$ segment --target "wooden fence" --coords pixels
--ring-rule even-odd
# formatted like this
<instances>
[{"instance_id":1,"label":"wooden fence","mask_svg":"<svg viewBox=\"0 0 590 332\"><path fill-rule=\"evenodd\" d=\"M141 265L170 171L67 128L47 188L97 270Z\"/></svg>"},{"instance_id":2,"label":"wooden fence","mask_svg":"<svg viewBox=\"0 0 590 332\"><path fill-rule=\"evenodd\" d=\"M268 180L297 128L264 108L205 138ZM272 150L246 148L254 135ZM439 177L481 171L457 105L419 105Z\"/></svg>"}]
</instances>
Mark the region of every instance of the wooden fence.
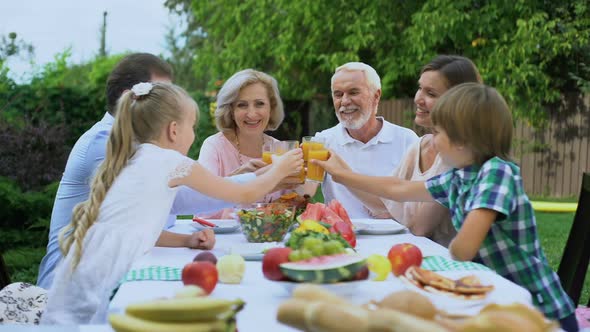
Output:
<instances>
[{"instance_id":1,"label":"wooden fence","mask_svg":"<svg viewBox=\"0 0 590 332\"><path fill-rule=\"evenodd\" d=\"M534 129L523 121L516 121L513 142L513 155L515 160L520 166L526 192L530 196L571 197L578 197L581 185L582 173L590 171L590 95L583 98L571 98L565 101L563 106L570 111L562 111L552 116L547 126L542 129ZM420 129L413 124L415 106L412 99L382 100L379 109L379 114L389 121L401 125L412 128L420 134Z\"/></svg>"}]
</instances>

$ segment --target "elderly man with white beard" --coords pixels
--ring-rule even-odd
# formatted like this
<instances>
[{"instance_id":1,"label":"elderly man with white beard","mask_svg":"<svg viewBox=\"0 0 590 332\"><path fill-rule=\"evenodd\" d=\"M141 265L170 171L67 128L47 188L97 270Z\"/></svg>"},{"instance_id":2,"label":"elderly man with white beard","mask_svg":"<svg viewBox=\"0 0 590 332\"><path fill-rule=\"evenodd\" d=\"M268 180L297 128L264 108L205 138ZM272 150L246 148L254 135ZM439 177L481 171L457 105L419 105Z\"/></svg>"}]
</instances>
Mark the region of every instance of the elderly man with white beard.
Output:
<instances>
[{"instance_id":1,"label":"elderly man with white beard","mask_svg":"<svg viewBox=\"0 0 590 332\"><path fill-rule=\"evenodd\" d=\"M381 84L379 74L370 66L360 62L349 62L337 68L331 80L331 87L334 109L340 124L315 134L315 139L323 142L326 147L341 156L355 172L376 176L385 176L390 174L398 165L405 152L412 144L418 140L418 136L411 130L388 122L382 117L376 115L381 95ZM342 203L351 218L371 218L379 216L370 215L369 210L344 186L333 181L330 175L326 174L322 186L322 190L326 204L335 198Z\"/></svg>"}]
</instances>

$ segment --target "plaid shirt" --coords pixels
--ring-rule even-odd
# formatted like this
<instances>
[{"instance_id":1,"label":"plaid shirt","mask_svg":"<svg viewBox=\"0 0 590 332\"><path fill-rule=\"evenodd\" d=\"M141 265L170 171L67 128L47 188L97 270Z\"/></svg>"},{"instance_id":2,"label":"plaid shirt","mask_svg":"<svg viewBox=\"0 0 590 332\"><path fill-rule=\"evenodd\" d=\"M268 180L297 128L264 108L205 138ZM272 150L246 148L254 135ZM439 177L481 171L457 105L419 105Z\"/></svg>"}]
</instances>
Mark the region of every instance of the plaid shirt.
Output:
<instances>
[{"instance_id":1,"label":"plaid shirt","mask_svg":"<svg viewBox=\"0 0 590 332\"><path fill-rule=\"evenodd\" d=\"M526 288L531 292L534 304L550 319L562 319L574 312L574 305L563 289L557 275L549 266L546 258L540 246L533 209L523 187L519 167L494 156L480 167L472 165L462 169L455 169L430 179L426 183L427 188L435 200L451 210L453 224L456 229L460 229L468 213L473 210L482 208L497 211L498 215L482 244L474 261L480 262L491 268L504 277Z\"/></svg>"}]
</instances>

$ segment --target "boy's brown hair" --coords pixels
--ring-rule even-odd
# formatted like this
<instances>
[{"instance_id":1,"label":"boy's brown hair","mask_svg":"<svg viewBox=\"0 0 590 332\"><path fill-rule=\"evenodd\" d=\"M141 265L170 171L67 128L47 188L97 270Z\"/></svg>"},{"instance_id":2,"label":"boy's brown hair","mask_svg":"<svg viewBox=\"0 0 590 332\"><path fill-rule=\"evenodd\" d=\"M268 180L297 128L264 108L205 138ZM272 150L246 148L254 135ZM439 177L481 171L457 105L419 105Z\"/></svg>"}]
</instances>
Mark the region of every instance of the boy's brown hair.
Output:
<instances>
[{"instance_id":1,"label":"boy's brown hair","mask_svg":"<svg viewBox=\"0 0 590 332\"><path fill-rule=\"evenodd\" d=\"M494 88L478 83L465 83L456 86L446 92L436 104L431 114L433 124L444 130L448 136L451 143L463 145L471 149L476 164L480 165L489 159L496 156L507 161L511 160L510 153L513 129L513 125L511 112L505 100Z\"/></svg>"}]
</instances>

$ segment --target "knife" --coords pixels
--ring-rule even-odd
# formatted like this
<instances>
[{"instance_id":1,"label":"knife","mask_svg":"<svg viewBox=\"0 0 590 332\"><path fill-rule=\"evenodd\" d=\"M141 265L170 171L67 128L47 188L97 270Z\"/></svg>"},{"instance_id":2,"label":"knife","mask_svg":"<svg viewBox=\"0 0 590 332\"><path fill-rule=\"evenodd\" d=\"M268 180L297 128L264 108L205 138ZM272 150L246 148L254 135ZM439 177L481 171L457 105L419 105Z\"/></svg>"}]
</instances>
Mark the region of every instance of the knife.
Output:
<instances>
[{"instance_id":1,"label":"knife","mask_svg":"<svg viewBox=\"0 0 590 332\"><path fill-rule=\"evenodd\" d=\"M210 222L204 219L200 218L196 216L194 216L192 220L194 221L192 222L196 222L202 225L210 227L219 227L213 223Z\"/></svg>"}]
</instances>

